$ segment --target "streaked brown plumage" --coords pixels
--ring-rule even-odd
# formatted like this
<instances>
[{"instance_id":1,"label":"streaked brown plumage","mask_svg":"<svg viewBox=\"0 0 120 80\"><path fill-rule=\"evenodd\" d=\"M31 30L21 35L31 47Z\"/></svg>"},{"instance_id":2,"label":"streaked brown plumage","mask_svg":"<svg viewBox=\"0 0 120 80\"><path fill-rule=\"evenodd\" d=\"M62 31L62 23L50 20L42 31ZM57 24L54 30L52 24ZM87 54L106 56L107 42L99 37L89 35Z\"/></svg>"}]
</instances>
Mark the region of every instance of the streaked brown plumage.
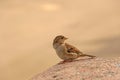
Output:
<instances>
[{"instance_id":1,"label":"streaked brown plumage","mask_svg":"<svg viewBox=\"0 0 120 80\"><path fill-rule=\"evenodd\" d=\"M73 60L80 57L87 56L92 58L96 56L85 54L84 54L78 49L72 45L71 45L67 43L65 43L65 40L69 38L67 38L62 35L58 35L60 36L56 36L53 42L53 46L58 56L65 61Z\"/></svg>"}]
</instances>

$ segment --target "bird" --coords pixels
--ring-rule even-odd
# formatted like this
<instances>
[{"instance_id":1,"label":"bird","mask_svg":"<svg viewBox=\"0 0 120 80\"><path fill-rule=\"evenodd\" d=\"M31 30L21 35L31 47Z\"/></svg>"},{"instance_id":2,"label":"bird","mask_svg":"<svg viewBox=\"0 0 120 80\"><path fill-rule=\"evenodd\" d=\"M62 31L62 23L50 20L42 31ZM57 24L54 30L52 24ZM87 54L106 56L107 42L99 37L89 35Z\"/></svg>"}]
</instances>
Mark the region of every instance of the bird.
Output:
<instances>
[{"instance_id":1,"label":"bird","mask_svg":"<svg viewBox=\"0 0 120 80\"><path fill-rule=\"evenodd\" d=\"M64 61L62 63L67 62L71 61L70 62L80 57L82 57L87 56L92 58L96 57L96 56L85 54L82 52L77 48L72 45L69 44L65 42L68 38L62 35L59 35L55 37L53 41L53 47L55 50L59 58L60 58Z\"/></svg>"}]
</instances>

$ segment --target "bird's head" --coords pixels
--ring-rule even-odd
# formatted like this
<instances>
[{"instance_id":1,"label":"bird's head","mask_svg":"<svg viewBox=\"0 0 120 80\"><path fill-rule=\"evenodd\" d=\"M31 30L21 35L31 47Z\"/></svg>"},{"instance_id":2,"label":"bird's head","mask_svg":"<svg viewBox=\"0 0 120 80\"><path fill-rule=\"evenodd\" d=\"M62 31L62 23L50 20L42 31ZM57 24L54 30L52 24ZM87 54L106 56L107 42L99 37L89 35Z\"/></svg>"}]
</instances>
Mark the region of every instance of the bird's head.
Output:
<instances>
[{"instance_id":1,"label":"bird's head","mask_svg":"<svg viewBox=\"0 0 120 80\"><path fill-rule=\"evenodd\" d=\"M62 35L57 35L59 36L56 36L53 42L53 44L56 43L65 43L63 42L69 38L66 38L66 37Z\"/></svg>"}]
</instances>

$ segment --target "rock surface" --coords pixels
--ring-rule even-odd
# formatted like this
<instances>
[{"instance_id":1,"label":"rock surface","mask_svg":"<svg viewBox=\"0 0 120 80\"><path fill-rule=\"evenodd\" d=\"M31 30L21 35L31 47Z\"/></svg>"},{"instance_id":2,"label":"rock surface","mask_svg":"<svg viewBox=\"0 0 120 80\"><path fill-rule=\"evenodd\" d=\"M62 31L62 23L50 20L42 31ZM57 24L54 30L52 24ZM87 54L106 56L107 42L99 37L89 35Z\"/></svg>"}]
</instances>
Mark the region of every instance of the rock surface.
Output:
<instances>
[{"instance_id":1,"label":"rock surface","mask_svg":"<svg viewBox=\"0 0 120 80\"><path fill-rule=\"evenodd\" d=\"M86 58L82 59L76 60L72 62L68 62L63 64L57 64L45 71L44 72L37 75L32 78L31 80L120 80L120 58L112 59L97 58L91 59Z\"/></svg>"}]
</instances>

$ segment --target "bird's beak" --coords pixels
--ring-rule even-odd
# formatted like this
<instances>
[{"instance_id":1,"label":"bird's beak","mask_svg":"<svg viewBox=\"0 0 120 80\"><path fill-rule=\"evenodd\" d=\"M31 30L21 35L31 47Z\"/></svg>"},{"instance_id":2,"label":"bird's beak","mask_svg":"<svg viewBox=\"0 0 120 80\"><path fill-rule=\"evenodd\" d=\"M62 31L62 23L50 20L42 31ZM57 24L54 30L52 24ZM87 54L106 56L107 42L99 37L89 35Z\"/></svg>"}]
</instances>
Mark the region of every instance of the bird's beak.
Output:
<instances>
[{"instance_id":1,"label":"bird's beak","mask_svg":"<svg viewBox=\"0 0 120 80\"><path fill-rule=\"evenodd\" d=\"M65 40L69 39L65 37Z\"/></svg>"}]
</instances>

